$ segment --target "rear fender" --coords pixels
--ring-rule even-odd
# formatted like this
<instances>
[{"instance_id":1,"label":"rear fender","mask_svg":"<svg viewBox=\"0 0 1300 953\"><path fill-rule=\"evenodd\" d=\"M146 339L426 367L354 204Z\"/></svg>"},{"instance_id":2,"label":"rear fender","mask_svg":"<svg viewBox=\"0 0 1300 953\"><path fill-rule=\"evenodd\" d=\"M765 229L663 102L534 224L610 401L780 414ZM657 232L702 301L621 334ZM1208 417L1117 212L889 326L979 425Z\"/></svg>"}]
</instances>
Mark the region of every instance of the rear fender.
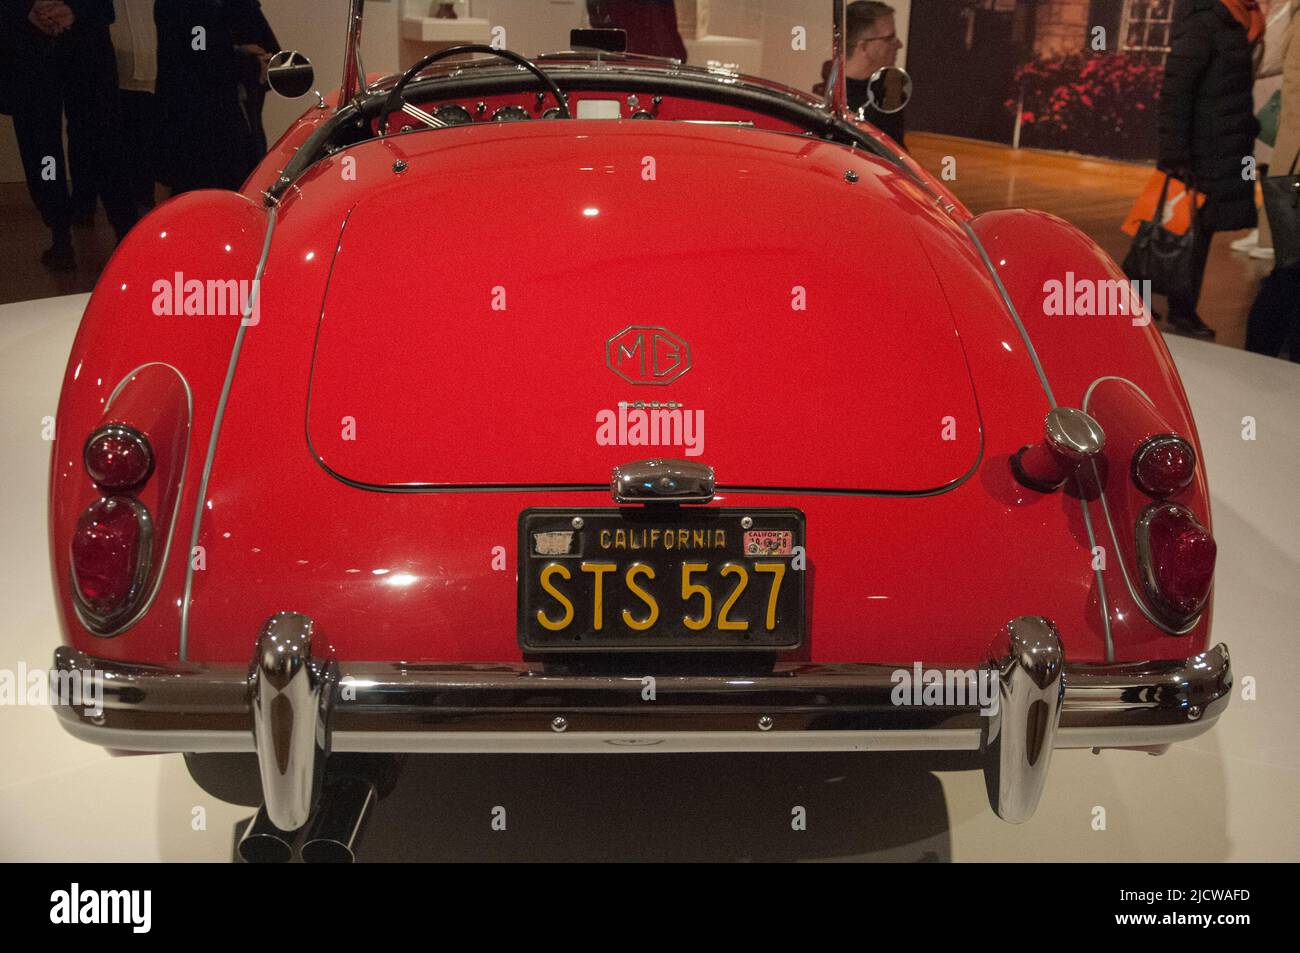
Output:
<instances>
[{"instance_id":1,"label":"rear fender","mask_svg":"<svg viewBox=\"0 0 1300 953\"><path fill-rule=\"evenodd\" d=\"M1136 515L1144 504L1128 476L1138 432L1157 425L1188 438L1200 462L1194 483L1177 497L1209 527L1210 516L1203 455L1184 389L1171 356L1148 311L1132 308L1132 300L1114 293L1118 282L1129 286L1129 279L1099 245L1072 225L1048 213L1026 210L1002 210L981 214L971 222L1022 323L1057 405L1085 408L1094 413L1109 437L1098 475L1105 498L1085 505L1107 568L1103 573L1117 658L1193 656L1209 647L1211 610L1208 605L1199 622L1185 634L1174 636L1155 624L1136 597L1132 557Z\"/></svg>"},{"instance_id":2,"label":"rear fender","mask_svg":"<svg viewBox=\"0 0 1300 953\"><path fill-rule=\"evenodd\" d=\"M163 663L177 658L179 621L192 518L212 422L264 242L268 215L260 205L233 192L204 191L186 194L160 206L126 237L105 269L88 304L67 364L56 421L51 472L49 530L51 562L64 641L97 657ZM73 608L70 545L78 516L99 494L87 475L81 457L88 434L105 422L127 423L148 435L158 466L137 497L149 510L156 526L146 610L111 638L96 635L86 628Z\"/></svg>"}]
</instances>

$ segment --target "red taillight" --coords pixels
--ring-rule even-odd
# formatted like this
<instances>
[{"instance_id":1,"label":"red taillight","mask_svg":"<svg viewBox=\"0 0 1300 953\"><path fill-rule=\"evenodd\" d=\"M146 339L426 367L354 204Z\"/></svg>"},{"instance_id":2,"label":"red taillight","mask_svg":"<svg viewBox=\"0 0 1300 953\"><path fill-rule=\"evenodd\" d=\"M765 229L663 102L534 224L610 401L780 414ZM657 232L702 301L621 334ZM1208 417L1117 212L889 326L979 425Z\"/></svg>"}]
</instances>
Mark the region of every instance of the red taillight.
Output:
<instances>
[{"instance_id":1,"label":"red taillight","mask_svg":"<svg viewBox=\"0 0 1300 953\"><path fill-rule=\"evenodd\" d=\"M111 424L100 428L91 434L85 445L83 456L86 469L92 480L103 490L118 492L137 488L146 482L153 470L154 460L151 447L143 434L131 427L120 424Z\"/></svg>"},{"instance_id":2,"label":"red taillight","mask_svg":"<svg viewBox=\"0 0 1300 953\"><path fill-rule=\"evenodd\" d=\"M1204 607L1212 581L1216 555L1216 544L1211 534L1186 507L1173 503L1159 503L1148 507L1139 521L1137 536L1139 563L1142 569L1147 593L1155 607L1169 624L1180 627L1192 621Z\"/></svg>"},{"instance_id":3,"label":"red taillight","mask_svg":"<svg viewBox=\"0 0 1300 953\"><path fill-rule=\"evenodd\" d=\"M1190 484L1195 474L1196 459L1195 452L1187 441L1177 435L1163 434L1146 439L1135 451L1132 466L1132 473L1135 484L1147 495L1156 498L1164 498L1179 492Z\"/></svg>"},{"instance_id":4,"label":"red taillight","mask_svg":"<svg viewBox=\"0 0 1300 953\"><path fill-rule=\"evenodd\" d=\"M151 530L148 513L138 502L125 498L100 498L79 517L72 541L71 552L74 588L78 603L91 629L110 628L135 606L149 561Z\"/></svg>"}]
</instances>

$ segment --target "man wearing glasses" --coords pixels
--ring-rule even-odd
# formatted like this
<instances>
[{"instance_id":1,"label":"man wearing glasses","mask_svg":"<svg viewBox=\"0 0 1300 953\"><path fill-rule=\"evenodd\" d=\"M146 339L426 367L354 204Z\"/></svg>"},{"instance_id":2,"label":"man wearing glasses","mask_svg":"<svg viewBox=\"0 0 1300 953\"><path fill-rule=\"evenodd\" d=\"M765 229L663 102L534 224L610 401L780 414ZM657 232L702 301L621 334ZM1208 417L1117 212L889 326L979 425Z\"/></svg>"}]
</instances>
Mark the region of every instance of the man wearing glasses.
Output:
<instances>
[{"instance_id":1,"label":"man wearing glasses","mask_svg":"<svg viewBox=\"0 0 1300 953\"><path fill-rule=\"evenodd\" d=\"M874 0L857 0L846 6L846 32L845 37L846 63L845 74L848 107L855 111L866 105L863 118L904 146L904 124L902 111L886 115L868 105L867 85L872 74L882 67L895 65L897 54L903 45L896 35L894 10L888 4Z\"/></svg>"}]
</instances>

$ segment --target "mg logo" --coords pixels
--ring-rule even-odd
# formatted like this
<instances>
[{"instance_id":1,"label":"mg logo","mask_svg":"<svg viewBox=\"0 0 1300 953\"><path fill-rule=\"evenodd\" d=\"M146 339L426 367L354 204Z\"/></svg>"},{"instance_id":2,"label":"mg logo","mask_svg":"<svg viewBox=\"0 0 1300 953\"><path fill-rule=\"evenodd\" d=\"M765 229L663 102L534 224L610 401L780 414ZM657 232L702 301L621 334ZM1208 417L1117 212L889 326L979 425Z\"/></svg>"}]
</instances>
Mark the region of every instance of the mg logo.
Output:
<instances>
[{"instance_id":1,"label":"mg logo","mask_svg":"<svg viewBox=\"0 0 1300 953\"><path fill-rule=\"evenodd\" d=\"M691 368L690 346L684 340L663 327L629 326L606 341L606 365L615 373L632 384L667 385L681 376Z\"/></svg>"}]
</instances>

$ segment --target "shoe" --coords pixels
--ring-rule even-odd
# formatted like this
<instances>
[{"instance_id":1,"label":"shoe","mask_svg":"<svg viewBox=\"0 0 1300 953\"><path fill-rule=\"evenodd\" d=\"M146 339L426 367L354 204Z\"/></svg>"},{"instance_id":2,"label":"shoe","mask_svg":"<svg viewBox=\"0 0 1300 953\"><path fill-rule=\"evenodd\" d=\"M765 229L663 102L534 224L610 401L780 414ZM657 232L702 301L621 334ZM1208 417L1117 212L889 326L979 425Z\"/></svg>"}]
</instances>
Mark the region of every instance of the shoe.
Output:
<instances>
[{"instance_id":1,"label":"shoe","mask_svg":"<svg viewBox=\"0 0 1300 953\"><path fill-rule=\"evenodd\" d=\"M71 244L57 243L41 253L41 263L48 270L55 272L68 272L75 271L77 266L74 251Z\"/></svg>"},{"instance_id":2,"label":"shoe","mask_svg":"<svg viewBox=\"0 0 1300 953\"><path fill-rule=\"evenodd\" d=\"M1271 247L1266 247L1258 246L1249 251L1249 257L1253 259L1268 260L1273 260L1275 257L1275 250Z\"/></svg>"},{"instance_id":3,"label":"shoe","mask_svg":"<svg viewBox=\"0 0 1300 953\"><path fill-rule=\"evenodd\" d=\"M1258 246L1259 238L1259 229L1253 229L1245 236L1230 243L1231 250L1244 253L1248 253L1254 248Z\"/></svg>"},{"instance_id":4,"label":"shoe","mask_svg":"<svg viewBox=\"0 0 1300 953\"><path fill-rule=\"evenodd\" d=\"M1171 317L1168 322L1170 328L1174 333L1202 340L1213 340L1215 336L1215 331L1203 323L1199 316L1193 315L1189 317Z\"/></svg>"}]
</instances>

